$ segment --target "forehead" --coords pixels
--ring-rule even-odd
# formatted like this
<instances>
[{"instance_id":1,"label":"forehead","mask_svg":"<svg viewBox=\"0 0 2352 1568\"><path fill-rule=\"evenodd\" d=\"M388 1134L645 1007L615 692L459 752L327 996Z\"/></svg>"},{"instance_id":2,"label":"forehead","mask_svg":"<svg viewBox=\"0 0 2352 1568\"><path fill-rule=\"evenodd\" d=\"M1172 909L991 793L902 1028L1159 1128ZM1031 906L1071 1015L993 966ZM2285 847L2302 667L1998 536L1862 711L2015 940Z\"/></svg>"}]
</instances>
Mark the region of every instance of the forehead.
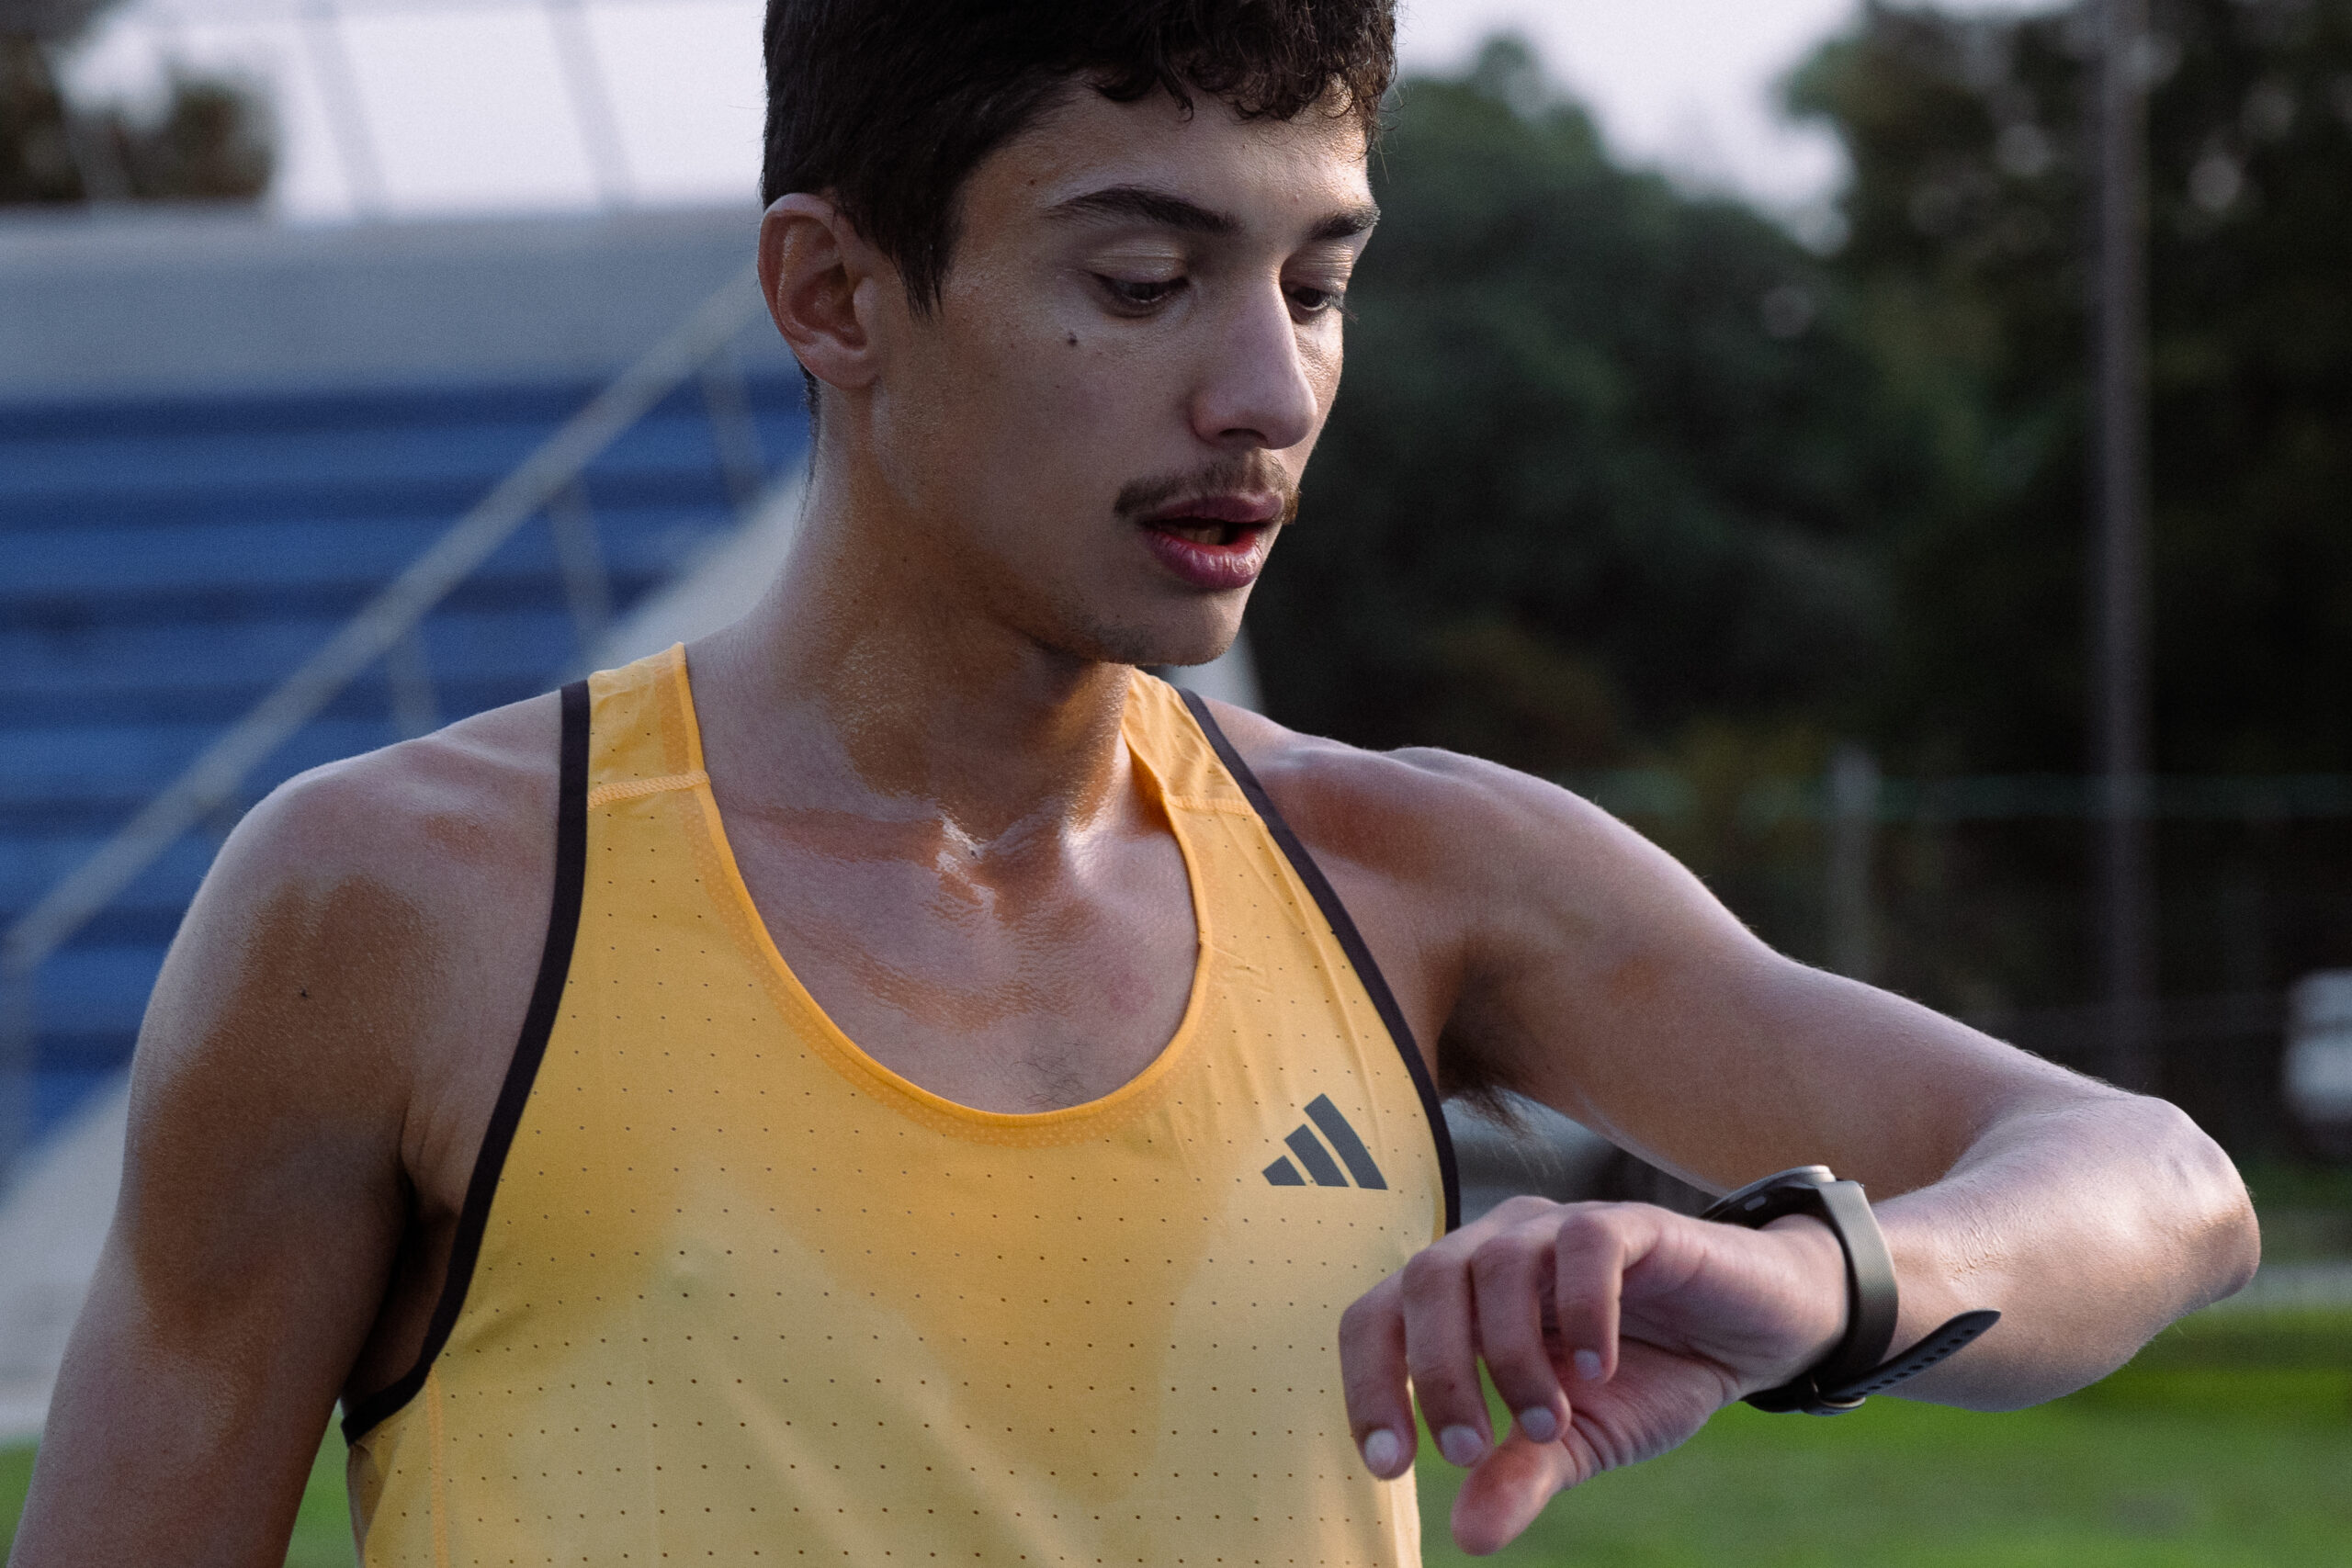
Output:
<instances>
[{"instance_id":1,"label":"forehead","mask_svg":"<svg viewBox=\"0 0 2352 1568\"><path fill-rule=\"evenodd\" d=\"M1044 220L1051 210L1094 189L1135 186L1165 192L1237 219L1245 231L1306 230L1335 212L1360 208L1370 200L1365 129L1356 115L1317 105L1290 119L1244 118L1221 100L1196 93L1189 115L1172 96L1159 90L1131 103L1114 103L1084 84L1073 84L1045 113L977 167L963 195L966 231Z\"/></svg>"}]
</instances>

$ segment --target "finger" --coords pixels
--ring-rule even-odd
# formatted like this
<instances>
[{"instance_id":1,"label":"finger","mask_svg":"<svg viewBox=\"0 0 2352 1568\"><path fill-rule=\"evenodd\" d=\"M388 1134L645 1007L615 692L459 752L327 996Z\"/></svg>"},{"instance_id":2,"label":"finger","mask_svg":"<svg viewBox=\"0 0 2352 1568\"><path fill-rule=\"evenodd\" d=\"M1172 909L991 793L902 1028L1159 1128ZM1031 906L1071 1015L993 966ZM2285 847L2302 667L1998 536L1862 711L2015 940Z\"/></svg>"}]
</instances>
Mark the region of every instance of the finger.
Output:
<instances>
[{"instance_id":1,"label":"finger","mask_svg":"<svg viewBox=\"0 0 2352 1568\"><path fill-rule=\"evenodd\" d=\"M1555 1331L1572 1373L1570 1397L1577 1383L1598 1384L1614 1375L1618 1360L1622 1285L1624 1269L1655 1241L1654 1212L1636 1204L1590 1204L1571 1206L1560 1220L1554 1250Z\"/></svg>"},{"instance_id":2,"label":"finger","mask_svg":"<svg viewBox=\"0 0 2352 1568\"><path fill-rule=\"evenodd\" d=\"M1478 1347L1495 1385L1524 1436L1538 1444L1555 1441L1566 1428L1568 1408L1544 1335L1544 1299L1553 1287L1553 1244L1557 1229L1557 1206L1544 1202L1540 1211L1483 1243L1472 1256L1471 1269Z\"/></svg>"},{"instance_id":3,"label":"finger","mask_svg":"<svg viewBox=\"0 0 2352 1568\"><path fill-rule=\"evenodd\" d=\"M1465 1247L1459 1233L1413 1257L1400 1272L1407 1362L1419 1406L1442 1454L1452 1463L1467 1467L1484 1457L1492 1444L1492 1426L1477 1371L1471 1281Z\"/></svg>"},{"instance_id":4,"label":"finger","mask_svg":"<svg viewBox=\"0 0 2352 1568\"><path fill-rule=\"evenodd\" d=\"M1482 1556L1498 1551L1520 1536L1542 1511L1552 1497L1577 1480L1576 1461L1558 1443L1538 1444L1514 1434L1467 1476L1454 1501L1451 1519L1453 1538L1464 1552Z\"/></svg>"},{"instance_id":5,"label":"finger","mask_svg":"<svg viewBox=\"0 0 2352 1568\"><path fill-rule=\"evenodd\" d=\"M1343 1390L1353 1440L1369 1471L1383 1481L1396 1478L1410 1467L1417 1443L1408 1387L1400 1276L1394 1275L1349 1307L1340 1319L1340 1340Z\"/></svg>"}]
</instances>

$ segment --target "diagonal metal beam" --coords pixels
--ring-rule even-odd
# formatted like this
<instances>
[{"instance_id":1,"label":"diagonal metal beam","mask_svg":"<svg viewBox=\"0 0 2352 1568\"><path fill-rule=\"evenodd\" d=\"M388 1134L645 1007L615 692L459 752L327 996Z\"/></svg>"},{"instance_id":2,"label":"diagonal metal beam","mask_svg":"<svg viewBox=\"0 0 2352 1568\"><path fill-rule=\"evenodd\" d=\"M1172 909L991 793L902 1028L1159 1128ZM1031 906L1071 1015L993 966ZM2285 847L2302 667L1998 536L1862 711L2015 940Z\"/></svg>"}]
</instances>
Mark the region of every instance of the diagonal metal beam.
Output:
<instances>
[{"instance_id":1,"label":"diagonal metal beam","mask_svg":"<svg viewBox=\"0 0 2352 1568\"><path fill-rule=\"evenodd\" d=\"M235 793L253 771L398 641L615 440L752 321L763 307L752 268L745 268L609 385L496 486L299 668L217 740L84 863L51 888L0 940L0 983L28 984L34 970L192 827ZM0 1028L29 1016L28 1001L9 1009Z\"/></svg>"}]
</instances>

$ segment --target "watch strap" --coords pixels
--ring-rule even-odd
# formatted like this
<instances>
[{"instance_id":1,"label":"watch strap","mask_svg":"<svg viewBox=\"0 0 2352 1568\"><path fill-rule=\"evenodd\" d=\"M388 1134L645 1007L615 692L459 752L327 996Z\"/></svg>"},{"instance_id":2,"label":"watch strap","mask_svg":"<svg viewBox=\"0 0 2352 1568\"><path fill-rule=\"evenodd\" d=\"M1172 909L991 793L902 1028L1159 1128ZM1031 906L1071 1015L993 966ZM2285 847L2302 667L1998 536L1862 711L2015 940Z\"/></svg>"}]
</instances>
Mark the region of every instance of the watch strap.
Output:
<instances>
[{"instance_id":1,"label":"watch strap","mask_svg":"<svg viewBox=\"0 0 2352 1568\"><path fill-rule=\"evenodd\" d=\"M1961 1314L1899 1355L1883 1360L1899 1314L1899 1294L1890 1253L1860 1182L1837 1179L1827 1168L1816 1164L1776 1173L1724 1197L1704 1212L1701 1218L1757 1229L1792 1213L1819 1218L1838 1239L1845 1262L1849 1310L1847 1333L1818 1364L1786 1383L1745 1396L1747 1404L1770 1413L1841 1414L1859 1407L1866 1398L1924 1371L1966 1346L1998 1321L1999 1313L1987 1309Z\"/></svg>"},{"instance_id":2,"label":"watch strap","mask_svg":"<svg viewBox=\"0 0 2352 1568\"><path fill-rule=\"evenodd\" d=\"M1825 1401L1851 1401L1855 1405L1870 1395L1883 1392L1930 1368L1967 1346L1999 1321L2001 1314L1994 1309L1978 1309L1957 1314L1899 1356L1890 1359L1850 1383L1829 1385L1821 1391Z\"/></svg>"}]
</instances>

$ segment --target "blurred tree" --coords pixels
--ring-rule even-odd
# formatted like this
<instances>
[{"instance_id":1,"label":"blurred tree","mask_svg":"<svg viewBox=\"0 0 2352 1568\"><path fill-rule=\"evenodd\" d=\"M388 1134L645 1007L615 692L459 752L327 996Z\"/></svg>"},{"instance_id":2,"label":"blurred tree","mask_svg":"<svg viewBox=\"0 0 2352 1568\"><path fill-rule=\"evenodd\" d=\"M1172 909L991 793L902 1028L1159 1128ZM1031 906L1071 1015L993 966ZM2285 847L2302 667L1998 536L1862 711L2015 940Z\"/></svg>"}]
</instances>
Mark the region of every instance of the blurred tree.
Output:
<instances>
[{"instance_id":1,"label":"blurred tree","mask_svg":"<svg viewBox=\"0 0 2352 1568\"><path fill-rule=\"evenodd\" d=\"M1934 433L1932 482L1887 536L1891 660L1874 701L1873 728L1898 771L2077 771L2086 756L2087 170L2085 108L2095 75L2093 11L1967 19L1874 4L1793 78L1790 101L1841 135L1852 158L1848 242L1830 265L1852 301L1889 393ZM2338 0L2152 0L2148 163L2154 733L2157 768L2167 774L2352 771L2352 732L2337 717L2352 660L2352 9ZM2345 822L2162 823L2158 831L2164 989L2173 995L2257 991L2352 958ZM1897 978L1922 995L2053 1001L2081 994L2084 953L2079 829L2055 824L1951 842L1917 871L1912 932L1895 939ZM2169 1071L2219 1125L2272 1092L2276 1040L2259 1034L2174 1059Z\"/></svg>"},{"instance_id":2,"label":"blurred tree","mask_svg":"<svg viewBox=\"0 0 2352 1568\"><path fill-rule=\"evenodd\" d=\"M1875 4L1794 78L1791 103L1842 136L1856 171L1845 205L1850 237L1831 265L1850 292L1890 389L1935 431L1935 483L1889 541L1893 662L1877 708L1883 731L1927 764L1984 771L2079 768L2084 752L2086 168L2082 107L2092 78L2087 14L1968 20ZM2164 772L2352 770L2352 732L2337 716L2352 667L2352 6L2312 0L2155 0L2150 146L2152 481L2155 553L2155 745Z\"/></svg>"},{"instance_id":3,"label":"blurred tree","mask_svg":"<svg viewBox=\"0 0 2352 1568\"><path fill-rule=\"evenodd\" d=\"M0 205L52 204L110 199L253 199L266 189L272 169L271 134L266 107L254 92L240 84L172 71L158 111L141 115L119 105L90 111L69 103L60 79L58 59L110 0L0 0Z\"/></svg>"},{"instance_id":4,"label":"blurred tree","mask_svg":"<svg viewBox=\"0 0 2352 1568\"><path fill-rule=\"evenodd\" d=\"M1762 828L1746 807L1760 781L1817 773L1832 733L1871 740L1893 774L2078 773L2085 760L2086 160L2080 109L2092 68L2089 10L1985 18L1871 3L1792 79L1791 107L1833 129L1852 155L1842 243L1816 255L1750 210L1611 165L1587 118L1551 90L1523 46L1497 42L1463 80L1408 82L1374 173L1385 216L1351 293L1351 365L1295 531L1277 554L1250 615L1270 706L1285 721L1374 746L1432 741L1555 774L1638 760L1673 769L1690 794L1679 814L1642 820L1776 942L1821 955L1817 834ZM2352 666L2352 12L2347 0L2153 0L2151 264L2157 764L2165 773L2352 772L2352 729L2336 717ZM1889 838L1881 859L1882 977L1936 1004L1985 1017L2079 998L2086 951L2079 822L1926 823ZM2176 822L2162 830L2166 991L2256 991L2352 956L2346 826Z\"/></svg>"},{"instance_id":5,"label":"blurred tree","mask_svg":"<svg viewBox=\"0 0 2352 1568\"><path fill-rule=\"evenodd\" d=\"M1524 44L1497 39L1464 80L1408 82L1374 170L1384 221L1351 288L1351 367L1302 506L1250 613L1270 705L1287 722L1370 744L1442 743L1544 773L1609 763L1665 743L1705 714L1758 728L1815 723L1864 700L1885 628L1880 554L1888 517L1915 493L1926 463L1872 391L1875 373L1820 262L1769 221L1730 200L1695 198L1610 163L1587 116L1550 90Z\"/></svg>"}]
</instances>

